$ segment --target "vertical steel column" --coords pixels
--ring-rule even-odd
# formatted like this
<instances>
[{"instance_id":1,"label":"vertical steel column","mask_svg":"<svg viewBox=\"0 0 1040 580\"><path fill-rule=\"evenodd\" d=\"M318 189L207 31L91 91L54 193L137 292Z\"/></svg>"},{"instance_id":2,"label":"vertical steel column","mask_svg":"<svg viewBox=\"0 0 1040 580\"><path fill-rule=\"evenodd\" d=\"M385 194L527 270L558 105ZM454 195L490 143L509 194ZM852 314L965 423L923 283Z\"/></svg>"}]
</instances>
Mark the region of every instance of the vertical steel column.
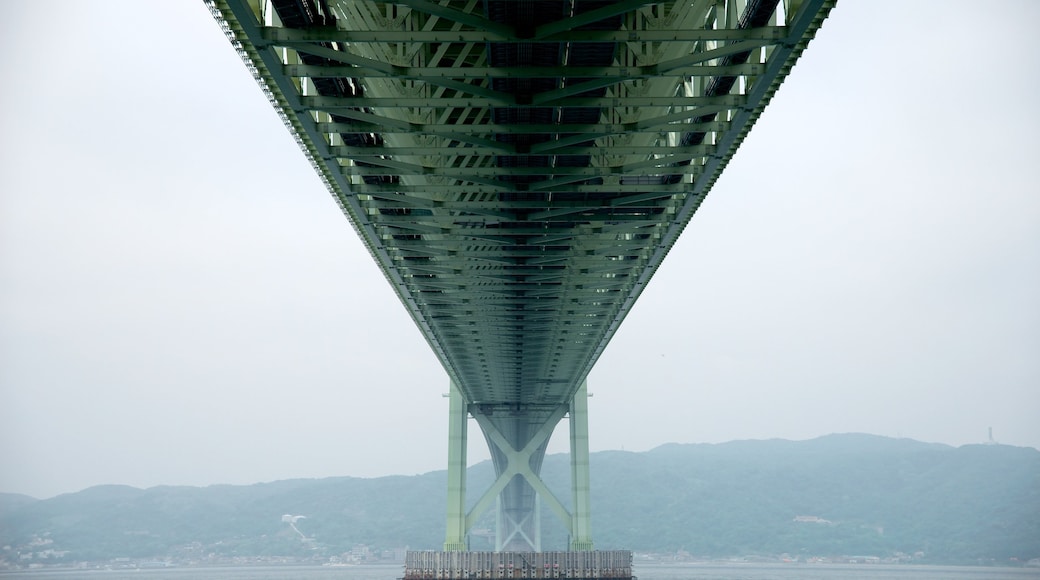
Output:
<instances>
[{"instance_id":1,"label":"vertical steel column","mask_svg":"<svg viewBox=\"0 0 1040 580\"><path fill-rule=\"evenodd\" d=\"M444 551L463 551L467 550L466 539L467 528L465 507L466 489L466 477L467 429L468 411L461 392L455 383L451 380L449 394L449 422L448 467L447 527Z\"/></svg>"},{"instance_id":2,"label":"vertical steel column","mask_svg":"<svg viewBox=\"0 0 1040 580\"><path fill-rule=\"evenodd\" d=\"M533 545L534 543L534 551L538 552L542 552L541 543L541 519L540 515L541 511L541 495L535 495L535 505L533 514L534 532Z\"/></svg>"},{"instance_id":3,"label":"vertical steel column","mask_svg":"<svg viewBox=\"0 0 1040 580\"><path fill-rule=\"evenodd\" d=\"M503 511L502 506L502 500L500 495L496 499L496 509L495 520L496 524L495 537L495 552L502 552L503 550L504 542L507 536L506 525L506 516Z\"/></svg>"},{"instance_id":4,"label":"vertical steel column","mask_svg":"<svg viewBox=\"0 0 1040 580\"><path fill-rule=\"evenodd\" d=\"M571 477L573 508L572 514L570 551L593 551L591 531L590 475L589 462L588 402L587 381L583 381L580 387L573 397L570 408L570 435Z\"/></svg>"}]
</instances>

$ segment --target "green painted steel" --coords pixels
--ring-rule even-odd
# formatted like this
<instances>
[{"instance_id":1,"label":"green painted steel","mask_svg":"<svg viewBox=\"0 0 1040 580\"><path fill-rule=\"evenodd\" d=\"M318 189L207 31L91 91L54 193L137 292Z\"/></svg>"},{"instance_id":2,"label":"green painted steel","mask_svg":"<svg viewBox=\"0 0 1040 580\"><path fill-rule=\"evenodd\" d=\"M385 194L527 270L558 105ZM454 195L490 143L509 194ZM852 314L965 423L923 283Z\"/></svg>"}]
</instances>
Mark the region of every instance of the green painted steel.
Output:
<instances>
[{"instance_id":1,"label":"green painted steel","mask_svg":"<svg viewBox=\"0 0 1040 580\"><path fill-rule=\"evenodd\" d=\"M572 503L572 516L570 547L570 551L589 551L593 549L591 518L591 486L590 479L587 382L583 382L572 401L569 412Z\"/></svg>"},{"instance_id":2,"label":"green painted steel","mask_svg":"<svg viewBox=\"0 0 1040 580\"><path fill-rule=\"evenodd\" d=\"M504 541L501 530L505 528L507 537L521 537L517 541L518 545L498 545L499 550L516 551L527 551L535 549L539 533L537 504L543 500L571 534L572 516L542 481L539 474L546 447L555 427L568 411L570 405L558 405L544 417L533 416L530 411L515 413L508 410L471 406L470 411L482 430L488 443L497 475L495 482L481 497L467 515L466 528L471 529L476 520L495 502L500 502L498 516L500 531L497 539L500 544Z\"/></svg>"},{"instance_id":3,"label":"green painted steel","mask_svg":"<svg viewBox=\"0 0 1040 580\"><path fill-rule=\"evenodd\" d=\"M461 393L456 385L452 382L449 387L449 426L448 461L447 529L443 551L461 551L467 549L466 539L467 535L465 503L466 499L466 488L467 448L468 436L467 431L468 413Z\"/></svg>"},{"instance_id":4,"label":"green painted steel","mask_svg":"<svg viewBox=\"0 0 1040 580\"><path fill-rule=\"evenodd\" d=\"M517 450L528 450L532 476L538 474L545 445L531 447L536 435L553 428L642 291L833 6L836 0L561 0L556 3L504 0L208 0L207 4L390 282L484 431L500 474L512 468ZM506 510L531 511L538 477L501 483ZM456 521L448 543L461 542Z\"/></svg>"}]
</instances>

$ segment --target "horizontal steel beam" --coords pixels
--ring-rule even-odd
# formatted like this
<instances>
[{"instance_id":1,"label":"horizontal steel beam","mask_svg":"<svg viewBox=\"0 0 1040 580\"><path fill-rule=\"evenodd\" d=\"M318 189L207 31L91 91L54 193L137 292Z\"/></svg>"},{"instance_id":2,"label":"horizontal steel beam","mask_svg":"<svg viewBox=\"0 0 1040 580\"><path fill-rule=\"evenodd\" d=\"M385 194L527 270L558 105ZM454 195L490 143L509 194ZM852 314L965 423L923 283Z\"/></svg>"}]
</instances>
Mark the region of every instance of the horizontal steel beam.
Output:
<instances>
[{"instance_id":1,"label":"horizontal steel beam","mask_svg":"<svg viewBox=\"0 0 1040 580\"><path fill-rule=\"evenodd\" d=\"M429 81L444 79L484 79L493 77L534 79L539 78L570 79L588 77L619 83L648 78L736 76L761 74L764 70L764 65L754 63L724 66L701 64L671 67L664 71L658 71L656 65L624 67L586 67L568 66L546 67L399 67L377 69L366 64L353 66L324 66L293 64L283 66L283 74L293 77L328 78L350 78L355 77Z\"/></svg>"},{"instance_id":2,"label":"horizontal steel beam","mask_svg":"<svg viewBox=\"0 0 1040 580\"><path fill-rule=\"evenodd\" d=\"M292 29L280 27L262 27L261 32L261 41L256 44L261 47L274 45L283 46L289 43L379 43L473 43L506 42L519 40L487 30L430 31L376 30L355 31L339 29L335 27L317 27L306 29ZM789 31L783 25L746 29L711 29L596 31L582 30L569 30L538 38L522 39L526 43L654 43L671 42L692 43L710 41L732 41L747 40L780 41L786 39Z\"/></svg>"},{"instance_id":3,"label":"horizontal steel beam","mask_svg":"<svg viewBox=\"0 0 1040 580\"><path fill-rule=\"evenodd\" d=\"M396 155L405 156L441 156L458 158L473 157L512 157L531 154L527 153L522 154L503 144L502 148L497 147L449 145L422 147L374 146L330 146L330 153L335 157L343 158L362 159L367 157ZM597 157L618 156L687 155L694 157L713 155L715 147L711 145L682 146L678 145L640 146L605 145L601 146L590 145L586 146L566 146L553 149L552 156L588 156Z\"/></svg>"},{"instance_id":4,"label":"horizontal steel beam","mask_svg":"<svg viewBox=\"0 0 1040 580\"><path fill-rule=\"evenodd\" d=\"M488 209L516 210L557 209L574 209L584 211L592 211L604 209L620 209L619 214L632 215L636 209L658 209L668 207L677 207L681 200L671 204L655 201L672 198L676 193L673 186L663 186L660 190L652 191L647 185L633 186L632 194L622 195L623 190L613 190L609 192L619 194L607 198L582 200L550 199L543 200L477 201L470 202L458 200L433 201L427 200L416 200L407 196L395 195L375 203L373 207L390 208L407 207L394 205L394 201L407 204L413 201L417 203L429 203L428 207L457 212L470 212ZM489 220L474 219L470 220L468 216L456 215L456 220L487 223ZM430 216L414 215L410 218L421 221ZM639 202L652 200L655 202L638 205ZM520 219L512 221L521 222L530 220ZM379 216L392 219L394 216Z\"/></svg>"},{"instance_id":5,"label":"horizontal steel beam","mask_svg":"<svg viewBox=\"0 0 1040 580\"><path fill-rule=\"evenodd\" d=\"M343 109L375 108L390 109L406 109L479 108L507 106L511 109L526 109L550 106L556 108L653 107L694 107L717 106L721 110L746 106L746 99L739 95L718 96L622 97L568 97L545 103L518 103L514 98L508 104L504 98L463 97L335 97L309 96L300 98L302 110L309 111L314 110L335 113ZM763 65L751 65L743 68L756 69Z\"/></svg>"},{"instance_id":6,"label":"horizontal steel beam","mask_svg":"<svg viewBox=\"0 0 1040 580\"><path fill-rule=\"evenodd\" d=\"M694 123L662 120L652 122L646 121L618 124L497 124L491 123L476 125L407 123L386 118L385 122L333 123L322 122L316 124L319 131L326 133L362 133L431 135L449 138L456 134L479 134L489 137L506 134L580 134L587 142L603 136L636 133L656 133L663 130L678 132L705 132L726 130L727 123L713 122ZM676 113L685 118L694 118L704 113L696 111Z\"/></svg>"},{"instance_id":7,"label":"horizontal steel beam","mask_svg":"<svg viewBox=\"0 0 1040 580\"><path fill-rule=\"evenodd\" d=\"M672 160L650 160L652 167L643 167L644 162L639 162L629 165L598 167L569 167L565 166L547 167L450 167L422 166L384 159L375 159L370 162L376 166L341 165L340 170L346 175L375 176L408 176L449 177L464 181L485 180L498 177L525 176L577 176L585 178L617 176L651 176L660 177L700 173L700 167L689 165L675 166ZM531 184L532 190L546 187L539 184ZM492 179L489 183L496 184L502 182Z\"/></svg>"}]
</instances>

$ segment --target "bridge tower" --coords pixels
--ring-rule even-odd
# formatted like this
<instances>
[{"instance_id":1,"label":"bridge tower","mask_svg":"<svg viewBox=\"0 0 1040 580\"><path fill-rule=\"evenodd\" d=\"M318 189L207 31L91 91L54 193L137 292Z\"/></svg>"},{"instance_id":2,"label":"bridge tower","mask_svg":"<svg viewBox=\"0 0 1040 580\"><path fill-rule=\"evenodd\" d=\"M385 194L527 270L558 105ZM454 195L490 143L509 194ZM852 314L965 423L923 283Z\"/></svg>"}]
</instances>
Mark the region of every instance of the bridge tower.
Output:
<instances>
[{"instance_id":1,"label":"bridge tower","mask_svg":"<svg viewBox=\"0 0 1040 580\"><path fill-rule=\"evenodd\" d=\"M591 534L587 383L583 383L568 404L540 409L465 403L463 393L451 382L449 394L449 474L447 520L448 524L444 547L446 551L468 550L467 534L477 520L493 505L496 509L495 551L541 551L541 535L540 506L543 501L561 521L568 533L570 551L585 551L594 549ZM569 511L541 479L540 472L548 442L558 424L565 416L569 417L572 507ZM470 417L474 418L481 429L491 451L496 478L470 511L466 511L466 476L467 424Z\"/></svg>"}]
</instances>

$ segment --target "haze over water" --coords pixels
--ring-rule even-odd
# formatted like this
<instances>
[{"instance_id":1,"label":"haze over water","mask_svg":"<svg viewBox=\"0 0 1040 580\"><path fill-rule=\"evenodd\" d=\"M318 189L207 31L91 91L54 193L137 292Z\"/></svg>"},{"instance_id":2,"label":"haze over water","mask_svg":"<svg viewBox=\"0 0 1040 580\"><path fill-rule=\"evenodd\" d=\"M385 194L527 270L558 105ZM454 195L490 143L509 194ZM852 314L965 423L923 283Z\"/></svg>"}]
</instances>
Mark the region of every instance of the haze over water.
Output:
<instances>
[{"instance_id":1,"label":"haze over water","mask_svg":"<svg viewBox=\"0 0 1040 580\"><path fill-rule=\"evenodd\" d=\"M635 574L641 580L1027 580L1040 579L1040 568L964 567L940 566L806 564L716 563L693 563L680 565L635 565ZM339 567L305 566L159 569L153 570L100 570L19 572L14 574L0 573L0 579L13 578L24 578L32 580L79 580L95 578L104 580L126 578L153 580L195 580L201 578L215 580L314 580L328 579L355 580L397 580L403 571L401 566L374 566L358 565Z\"/></svg>"}]
</instances>

